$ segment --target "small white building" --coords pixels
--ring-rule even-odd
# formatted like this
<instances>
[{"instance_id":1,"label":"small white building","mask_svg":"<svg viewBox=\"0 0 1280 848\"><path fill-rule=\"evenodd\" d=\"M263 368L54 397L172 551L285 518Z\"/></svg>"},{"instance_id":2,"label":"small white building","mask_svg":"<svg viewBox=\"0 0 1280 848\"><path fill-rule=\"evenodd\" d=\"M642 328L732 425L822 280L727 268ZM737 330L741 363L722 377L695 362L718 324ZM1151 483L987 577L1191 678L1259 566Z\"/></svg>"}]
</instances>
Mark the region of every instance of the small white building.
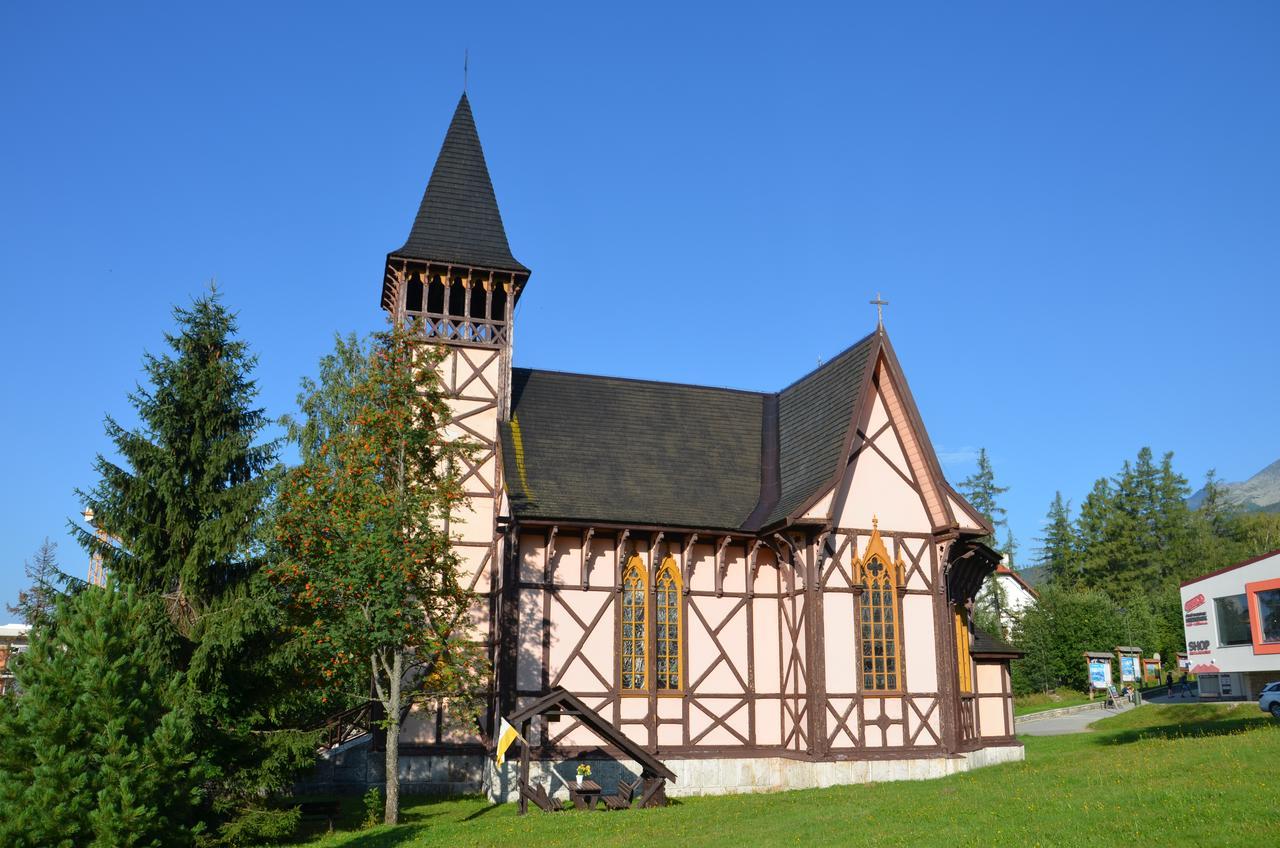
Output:
<instances>
[{"instance_id":1,"label":"small white building","mask_svg":"<svg viewBox=\"0 0 1280 848\"><path fill-rule=\"evenodd\" d=\"M0 694L4 694L12 686L13 676L11 668L11 660L14 655L27 649L30 626L22 623L0 624Z\"/></svg>"},{"instance_id":2,"label":"small white building","mask_svg":"<svg viewBox=\"0 0 1280 848\"><path fill-rule=\"evenodd\" d=\"M1012 633L1014 625L1025 609L1036 604L1039 595L1016 570L1009 568L1006 561L1002 560L996 571L989 575L975 602L980 607L984 607L994 612L999 618L1003 632L1006 638Z\"/></svg>"},{"instance_id":3,"label":"small white building","mask_svg":"<svg viewBox=\"0 0 1280 848\"><path fill-rule=\"evenodd\" d=\"M1245 561L1182 584L1181 593L1189 670L1198 676L1201 699L1254 700L1268 683L1280 681L1280 549Z\"/></svg>"}]
</instances>

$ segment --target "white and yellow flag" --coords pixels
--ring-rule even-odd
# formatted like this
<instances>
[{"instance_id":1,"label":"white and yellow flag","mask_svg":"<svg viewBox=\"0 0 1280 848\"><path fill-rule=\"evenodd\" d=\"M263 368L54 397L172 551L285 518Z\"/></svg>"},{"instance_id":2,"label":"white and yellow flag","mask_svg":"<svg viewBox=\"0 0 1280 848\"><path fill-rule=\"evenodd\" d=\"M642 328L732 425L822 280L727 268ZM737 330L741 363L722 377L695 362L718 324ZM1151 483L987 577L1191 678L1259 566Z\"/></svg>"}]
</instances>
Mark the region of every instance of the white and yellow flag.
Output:
<instances>
[{"instance_id":1,"label":"white and yellow flag","mask_svg":"<svg viewBox=\"0 0 1280 848\"><path fill-rule=\"evenodd\" d=\"M511 746L515 740L519 739L524 743L523 739L514 727L505 718L501 718L497 742L496 755L496 763L499 767L505 763L505 752Z\"/></svg>"}]
</instances>

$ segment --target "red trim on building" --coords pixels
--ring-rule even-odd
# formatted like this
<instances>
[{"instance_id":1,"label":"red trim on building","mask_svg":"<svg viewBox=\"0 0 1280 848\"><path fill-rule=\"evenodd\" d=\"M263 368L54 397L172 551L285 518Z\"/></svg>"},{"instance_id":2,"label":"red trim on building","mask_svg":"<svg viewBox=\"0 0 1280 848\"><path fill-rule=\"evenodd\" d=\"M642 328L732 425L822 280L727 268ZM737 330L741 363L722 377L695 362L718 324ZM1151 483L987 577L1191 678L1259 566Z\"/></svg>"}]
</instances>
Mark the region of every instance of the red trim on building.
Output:
<instances>
[{"instance_id":1,"label":"red trim on building","mask_svg":"<svg viewBox=\"0 0 1280 848\"><path fill-rule=\"evenodd\" d=\"M1253 582L1244 584L1249 614L1254 654L1280 654L1280 642L1264 642L1262 636L1261 623L1261 612L1257 594L1262 591L1275 590L1280 590L1280 577L1266 580Z\"/></svg>"},{"instance_id":2,"label":"red trim on building","mask_svg":"<svg viewBox=\"0 0 1280 848\"><path fill-rule=\"evenodd\" d=\"M1280 553L1280 549L1276 549L1233 565L1222 568L1196 578L1181 583L1180 586L1185 587L1201 581L1260 561L1276 555Z\"/></svg>"}]
</instances>

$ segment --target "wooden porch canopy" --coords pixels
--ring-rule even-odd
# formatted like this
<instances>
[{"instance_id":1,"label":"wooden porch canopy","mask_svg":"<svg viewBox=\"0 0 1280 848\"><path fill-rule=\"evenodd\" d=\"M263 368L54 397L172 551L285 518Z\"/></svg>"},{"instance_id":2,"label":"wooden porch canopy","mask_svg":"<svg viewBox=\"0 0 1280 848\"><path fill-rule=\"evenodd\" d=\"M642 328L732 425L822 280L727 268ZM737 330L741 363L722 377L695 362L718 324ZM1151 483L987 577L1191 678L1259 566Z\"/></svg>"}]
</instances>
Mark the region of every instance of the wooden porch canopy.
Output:
<instances>
[{"instance_id":1,"label":"wooden porch canopy","mask_svg":"<svg viewBox=\"0 0 1280 848\"><path fill-rule=\"evenodd\" d=\"M509 723L517 728L524 739L528 739L532 719L541 714L553 720L565 716L575 718L592 731L608 745L612 745L640 766L643 789L641 806L660 806L666 803L664 781L676 782L676 775L659 760L572 694L560 687L555 687L549 692L508 717ZM522 744L519 779L520 785L520 814L527 811L527 797L534 794L529 784L530 747L527 742Z\"/></svg>"},{"instance_id":2,"label":"wooden porch canopy","mask_svg":"<svg viewBox=\"0 0 1280 848\"><path fill-rule=\"evenodd\" d=\"M1000 561L1000 555L983 543L975 541L958 541L952 547L947 570L947 582L949 601L958 604L964 604L974 599L987 576L995 571Z\"/></svg>"}]
</instances>

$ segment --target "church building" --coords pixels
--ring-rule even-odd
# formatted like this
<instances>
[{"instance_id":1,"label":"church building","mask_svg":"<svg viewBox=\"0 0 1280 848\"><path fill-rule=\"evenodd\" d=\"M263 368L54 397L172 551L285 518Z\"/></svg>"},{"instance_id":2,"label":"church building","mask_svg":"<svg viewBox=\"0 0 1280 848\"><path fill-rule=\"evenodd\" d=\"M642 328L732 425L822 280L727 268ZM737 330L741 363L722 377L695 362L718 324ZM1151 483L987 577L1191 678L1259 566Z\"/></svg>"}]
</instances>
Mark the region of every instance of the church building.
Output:
<instances>
[{"instance_id":1,"label":"church building","mask_svg":"<svg viewBox=\"0 0 1280 848\"><path fill-rule=\"evenodd\" d=\"M491 710L475 737L451 735L433 713L413 712L399 740L406 791L489 791L494 798L512 797L512 764L494 767L492 740L499 719L561 686L676 773L671 795L748 791L939 776L1024 755L1014 734L1009 662L1018 653L970 625L973 596L1000 560L983 542L992 528L946 481L883 323L821 366L777 391L750 391L513 367L514 311L533 274L512 254L466 94L457 106L406 243L387 254L380 305L447 351L440 372L454 412L448 435L469 438L481 448L464 472L468 503L450 525L475 602L474 631L490 647L494 673ZM583 724L566 716L532 724L533 770L554 793L583 759L602 776L629 765Z\"/></svg>"}]
</instances>

